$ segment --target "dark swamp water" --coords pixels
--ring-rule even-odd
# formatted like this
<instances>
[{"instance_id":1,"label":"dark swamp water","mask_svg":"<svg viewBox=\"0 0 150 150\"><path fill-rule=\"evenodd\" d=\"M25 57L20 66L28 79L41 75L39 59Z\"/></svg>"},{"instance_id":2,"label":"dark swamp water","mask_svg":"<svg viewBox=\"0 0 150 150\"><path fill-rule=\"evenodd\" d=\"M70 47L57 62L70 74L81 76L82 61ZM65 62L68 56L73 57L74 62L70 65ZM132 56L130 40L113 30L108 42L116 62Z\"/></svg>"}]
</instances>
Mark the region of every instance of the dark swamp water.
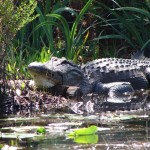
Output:
<instances>
[{"instance_id":1,"label":"dark swamp water","mask_svg":"<svg viewBox=\"0 0 150 150\"><path fill-rule=\"evenodd\" d=\"M134 149L138 150L146 150L150 149L150 98L148 92L142 92L135 95L131 98L126 99L124 103L119 100L115 103L109 99L101 98L97 97L93 98L86 97L84 98L86 102L79 102L64 108L60 110L47 110L45 111L42 107L37 110L35 108L31 110L25 109L21 111L15 112L15 114L10 114L1 119L0 120L0 149L2 150L9 149L13 150L17 149L30 150L55 150L59 149L64 150L70 150L74 149L83 150L117 150L130 150ZM69 136L70 133L77 129L86 127L87 128L93 125L97 127L97 132L90 134ZM39 129L43 129L45 131L38 133Z\"/></svg>"}]
</instances>

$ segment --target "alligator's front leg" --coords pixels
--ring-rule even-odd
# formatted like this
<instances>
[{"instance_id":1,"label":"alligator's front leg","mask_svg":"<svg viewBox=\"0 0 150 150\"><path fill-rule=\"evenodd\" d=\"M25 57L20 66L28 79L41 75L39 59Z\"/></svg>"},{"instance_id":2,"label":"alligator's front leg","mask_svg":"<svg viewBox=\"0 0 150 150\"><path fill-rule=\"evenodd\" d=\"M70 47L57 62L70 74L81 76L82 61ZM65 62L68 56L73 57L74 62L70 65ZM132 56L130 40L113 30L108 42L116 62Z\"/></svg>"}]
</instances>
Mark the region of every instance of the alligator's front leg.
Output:
<instances>
[{"instance_id":1,"label":"alligator's front leg","mask_svg":"<svg viewBox=\"0 0 150 150\"><path fill-rule=\"evenodd\" d=\"M99 82L97 83L96 83L93 89L93 92L99 94L108 94L108 96L111 100L111 103L113 100L113 102L117 101L115 102L119 102L119 99L121 103L123 101L125 102L130 100L134 93L134 90L130 83L128 82L120 82L104 83Z\"/></svg>"}]
</instances>

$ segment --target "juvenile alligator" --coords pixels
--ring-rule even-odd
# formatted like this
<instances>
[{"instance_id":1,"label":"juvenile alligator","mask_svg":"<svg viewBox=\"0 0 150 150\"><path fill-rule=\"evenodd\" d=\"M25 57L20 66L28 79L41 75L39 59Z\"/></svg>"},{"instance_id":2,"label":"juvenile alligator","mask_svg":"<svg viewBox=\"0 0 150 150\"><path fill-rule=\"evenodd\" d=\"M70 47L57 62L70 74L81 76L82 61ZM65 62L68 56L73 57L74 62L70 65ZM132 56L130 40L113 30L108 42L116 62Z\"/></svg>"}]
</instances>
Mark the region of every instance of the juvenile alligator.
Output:
<instances>
[{"instance_id":1,"label":"juvenile alligator","mask_svg":"<svg viewBox=\"0 0 150 150\"><path fill-rule=\"evenodd\" d=\"M52 57L51 60L45 63L35 62L31 62L33 63L29 64L28 69L30 73L33 77L35 84L38 87L45 87L47 88L52 87L59 84L62 85L72 86L76 86L80 87L80 88L84 94L91 93L107 93L112 96L116 94L117 93L121 94L124 93L131 93L136 89L146 89L149 87L150 75L150 61L146 60L131 59L113 58L104 58L95 60L79 66L70 61L65 59L66 58L60 58Z\"/></svg>"}]
</instances>

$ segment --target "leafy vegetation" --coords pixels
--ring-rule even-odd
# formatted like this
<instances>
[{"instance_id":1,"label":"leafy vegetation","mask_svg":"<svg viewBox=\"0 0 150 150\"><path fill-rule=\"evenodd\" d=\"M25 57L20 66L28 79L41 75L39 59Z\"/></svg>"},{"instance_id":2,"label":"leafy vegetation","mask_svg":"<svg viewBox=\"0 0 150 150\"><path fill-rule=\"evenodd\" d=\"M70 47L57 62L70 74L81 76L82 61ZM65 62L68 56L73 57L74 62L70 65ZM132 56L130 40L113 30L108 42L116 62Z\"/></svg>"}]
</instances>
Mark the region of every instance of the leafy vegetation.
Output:
<instances>
[{"instance_id":1,"label":"leafy vegetation","mask_svg":"<svg viewBox=\"0 0 150 150\"><path fill-rule=\"evenodd\" d=\"M26 69L29 63L35 61L35 60L40 62L44 62L48 60L49 60L50 54L50 50L47 50L44 46L40 52L35 50L31 53L26 49L20 48L20 51L18 47L14 48L14 46L10 45L9 46L10 50L8 52L7 50L7 54L8 60L7 69L9 73L9 76L7 77L12 78L13 76L13 79L25 79L30 78L29 74Z\"/></svg>"},{"instance_id":2,"label":"leafy vegetation","mask_svg":"<svg viewBox=\"0 0 150 150\"><path fill-rule=\"evenodd\" d=\"M14 67L10 58L5 56L7 55L6 50L8 49L8 45L10 45L17 32L18 31L25 25L35 19L38 15L33 15L35 9L37 4L36 0L23 0L22 2L15 4L15 2L11 0L4 0L6 1L1 0L0 3L0 63L1 61L0 68L1 73L0 75L0 79L4 80L3 81L3 86L2 84L3 90L1 88L1 84L0 87L0 94L1 92L1 91L5 91L6 81L7 77L6 76L7 72L6 71L7 66L6 62L9 61L8 66L10 69L10 65L13 69ZM19 65L22 65L20 60L19 64L20 63ZM15 73L14 69L13 72L14 73ZM11 49L10 47L9 52Z\"/></svg>"},{"instance_id":3,"label":"leafy vegetation","mask_svg":"<svg viewBox=\"0 0 150 150\"><path fill-rule=\"evenodd\" d=\"M77 60L77 58L82 49L86 42L89 34L89 32L85 32L79 24L81 24L81 20L83 17L83 16L88 9L90 7L93 0L89 0L80 12L78 15L72 8L67 7L63 7L59 8L59 3L56 3L56 6L51 10L50 14L43 14L39 8L38 6L36 9L37 13L41 14L40 15L38 19L39 19L39 22L37 26L35 27L31 33L30 37L34 35L35 33L35 35L39 34L40 31L41 33L41 27L42 29L42 33L40 34L42 38L42 44L44 48L45 49L49 50L50 54L50 55L54 55L60 57L64 56L68 58L69 59ZM66 12L72 15L76 18L73 24L71 29L70 30L69 24L65 18L61 13L64 13L62 12ZM53 36L54 32L55 29L62 30L59 32L62 32L62 37L56 41ZM77 28L79 27L80 28L79 31ZM53 25L54 26L56 27L53 28Z\"/></svg>"},{"instance_id":4,"label":"leafy vegetation","mask_svg":"<svg viewBox=\"0 0 150 150\"><path fill-rule=\"evenodd\" d=\"M31 0L0 0L0 60L1 64L0 69L0 79L4 80L11 79L26 79L30 78L26 68L29 63L33 61L37 61L46 62L51 56L66 57L77 63L101 57L129 57L133 50L138 50L149 51L150 43L150 0L141 1L129 0L131 1L114 0L110 1L88 0L79 1L67 0L60 1L46 0L41 1ZM98 149L111 148L123 148L125 149L138 148L134 141L129 140L139 136L139 129L142 138L137 140L141 142L140 147L149 148L149 142L142 140L147 139L147 135L149 120L149 113L145 112L140 112L139 107L137 108L138 112L132 111L119 114L119 111L111 113L109 112L101 113L102 109L98 109L99 112L93 112L91 116L88 114L84 115L68 114L68 109L66 114L56 114L53 109L58 108L61 102L66 104L71 103L62 97L53 97L40 91L39 94L31 93L31 89L27 88L27 84L23 82L20 89L12 89L12 94L15 94L13 101L16 105L7 103L0 102L0 112L11 112L15 113L13 107L16 106L19 111L18 118L1 119L0 138L1 136L0 149L12 149L10 145L23 148L21 144L26 143L25 148L35 149L33 142L39 149L41 142L46 147L52 144L56 147L62 148L62 144L67 144L71 141L70 148L74 149L76 145L71 143L72 141L86 146L92 144ZM144 97L144 106L141 104L145 110L148 108L145 97L147 93L143 93ZM52 113L39 115L40 113L47 113L47 109L52 109ZM2 88L0 83L0 97L1 95L1 90L5 85L5 80ZM7 110L3 111L3 105L7 106ZM118 135L124 135L119 137L120 144L118 144ZM86 128L79 128L82 126L91 126ZM101 144L96 145L100 140ZM10 147L4 144L9 143ZM24 118L19 116L24 114ZM136 120L138 125L134 125ZM30 110L26 111L27 106ZM99 135L96 134L99 130ZM38 115L38 117L31 117ZM55 112L60 112L60 110ZM67 109L65 108L63 112Z\"/></svg>"},{"instance_id":5,"label":"leafy vegetation","mask_svg":"<svg viewBox=\"0 0 150 150\"><path fill-rule=\"evenodd\" d=\"M70 136L75 136L82 135L86 135L95 134L98 130L97 126L91 126L87 128L82 128L74 130L73 132L68 135Z\"/></svg>"},{"instance_id":6,"label":"leafy vegetation","mask_svg":"<svg viewBox=\"0 0 150 150\"><path fill-rule=\"evenodd\" d=\"M113 41L121 41L121 44L117 44L120 48L120 50L125 51L126 49L139 50L143 50L150 46L150 25L149 27L150 22L150 3L145 1L146 2L137 2L131 3L132 5L123 6L121 5L125 5L122 1L116 2L118 1L113 1L113 8L111 8L102 3L98 2L97 3L98 6L97 9L101 9L103 8L108 12L106 16L111 16L106 19L104 15L104 17L100 15L95 14L95 17L97 17L99 21L101 27L104 26L104 27L103 31L99 31L99 36L94 40L109 40L110 42L110 38ZM112 30L109 33L108 30Z\"/></svg>"},{"instance_id":7,"label":"leafy vegetation","mask_svg":"<svg viewBox=\"0 0 150 150\"><path fill-rule=\"evenodd\" d=\"M43 127L38 127L37 130L38 135L39 134L44 134L42 135L46 134L46 129Z\"/></svg>"},{"instance_id":8,"label":"leafy vegetation","mask_svg":"<svg viewBox=\"0 0 150 150\"><path fill-rule=\"evenodd\" d=\"M76 18L73 24L71 31L70 32L69 26L66 20L63 16L56 14L49 14L46 16L51 17L58 19L61 22L62 26L59 26L59 24L56 24L56 26L57 26L61 29L64 34L62 35L64 35L65 43L65 54L66 58L71 59L75 61L77 61L78 56L80 52L78 51L81 51L81 47L82 49L84 45L87 40L88 34L88 32L84 38L83 39L83 34L81 30L81 28L77 34L77 28L80 22L80 21L87 10L90 6L92 1L94 0L89 0L80 12ZM73 13L75 12L71 9L66 8L66 10L69 10L73 12ZM55 22L52 22L50 23L55 25L55 24Z\"/></svg>"},{"instance_id":9,"label":"leafy vegetation","mask_svg":"<svg viewBox=\"0 0 150 150\"><path fill-rule=\"evenodd\" d=\"M150 8L149 1L137 2L133 0L129 2L125 2L120 0L116 1L107 1L101 2L94 0L82 1L80 4L80 9L77 2L65 0L60 2L47 1L49 0L34 2L36 1L25 1L21 3L17 2L16 6L12 1L9 5L9 0L5 1L8 13L6 17L5 24L9 24L9 20L11 20L7 30L9 34L8 34L13 40L12 44L9 43L9 47L7 47L7 53L8 63L7 68L12 74L13 78L19 79L20 78L30 78L29 74L27 73L25 69L30 62L35 61L39 61L44 62L50 59L51 56L64 57L71 59L75 62L81 61L83 62L101 57L130 57L130 54L135 50L148 50L150 43L150 26L149 28L150 18L149 14ZM22 8L26 12L21 13ZM35 16L32 15L35 8ZM13 11L15 11L17 15L13 15ZM20 17L22 19L16 19ZM7 35L3 33L2 35ZM9 38L4 38L8 40Z\"/></svg>"},{"instance_id":10,"label":"leafy vegetation","mask_svg":"<svg viewBox=\"0 0 150 150\"><path fill-rule=\"evenodd\" d=\"M19 30L26 24L30 22L35 19L38 15L33 15L34 11L35 7L36 9L37 2L34 0L26 1L22 1L19 6L15 5L13 1L9 0L6 0L0 3L0 12L1 16L0 18L1 22L0 27L1 30L0 35L0 44L2 45L3 41L5 45L9 43L13 38L17 32Z\"/></svg>"}]
</instances>

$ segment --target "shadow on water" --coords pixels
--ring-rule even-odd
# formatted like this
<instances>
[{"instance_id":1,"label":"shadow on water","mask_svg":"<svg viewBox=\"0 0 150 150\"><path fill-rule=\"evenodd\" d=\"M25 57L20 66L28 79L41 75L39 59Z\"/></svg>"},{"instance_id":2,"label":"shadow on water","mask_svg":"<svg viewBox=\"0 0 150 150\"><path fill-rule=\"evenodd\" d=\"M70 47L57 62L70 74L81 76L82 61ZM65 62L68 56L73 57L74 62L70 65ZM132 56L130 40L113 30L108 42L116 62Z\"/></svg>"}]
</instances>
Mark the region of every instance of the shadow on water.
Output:
<instances>
[{"instance_id":1,"label":"shadow on water","mask_svg":"<svg viewBox=\"0 0 150 150\"><path fill-rule=\"evenodd\" d=\"M0 147L7 148L13 147L14 148L45 150L52 149L50 150L62 149L60 150L79 149L99 149L104 150L109 149L113 150L114 149L122 150L129 149L150 149L150 142L149 138L150 128L150 113L149 109L150 105L150 99L149 94L145 94L145 92L139 92L127 101L123 102L115 102L106 97L92 95L88 95L80 102L70 102L66 108L55 110L51 110L44 106L44 109L42 106L37 109L34 105L33 109L24 109L17 111L15 109L15 115L10 113L13 107L11 107L10 103L6 103L8 108L3 110L1 109L1 113L0 126ZM94 134L90 135L75 136L71 138L67 135L75 129L79 128L88 127L92 125L96 125L99 131ZM46 130L45 134L41 134L37 133L37 128L42 127ZM2 115L5 111L8 114ZM5 102L1 104L5 104L0 106L6 105ZM7 116L7 118L3 118L3 116Z\"/></svg>"},{"instance_id":2,"label":"shadow on water","mask_svg":"<svg viewBox=\"0 0 150 150\"><path fill-rule=\"evenodd\" d=\"M9 96L6 94L0 94L0 118L5 118L9 116L6 116L13 113L13 98Z\"/></svg>"}]
</instances>

